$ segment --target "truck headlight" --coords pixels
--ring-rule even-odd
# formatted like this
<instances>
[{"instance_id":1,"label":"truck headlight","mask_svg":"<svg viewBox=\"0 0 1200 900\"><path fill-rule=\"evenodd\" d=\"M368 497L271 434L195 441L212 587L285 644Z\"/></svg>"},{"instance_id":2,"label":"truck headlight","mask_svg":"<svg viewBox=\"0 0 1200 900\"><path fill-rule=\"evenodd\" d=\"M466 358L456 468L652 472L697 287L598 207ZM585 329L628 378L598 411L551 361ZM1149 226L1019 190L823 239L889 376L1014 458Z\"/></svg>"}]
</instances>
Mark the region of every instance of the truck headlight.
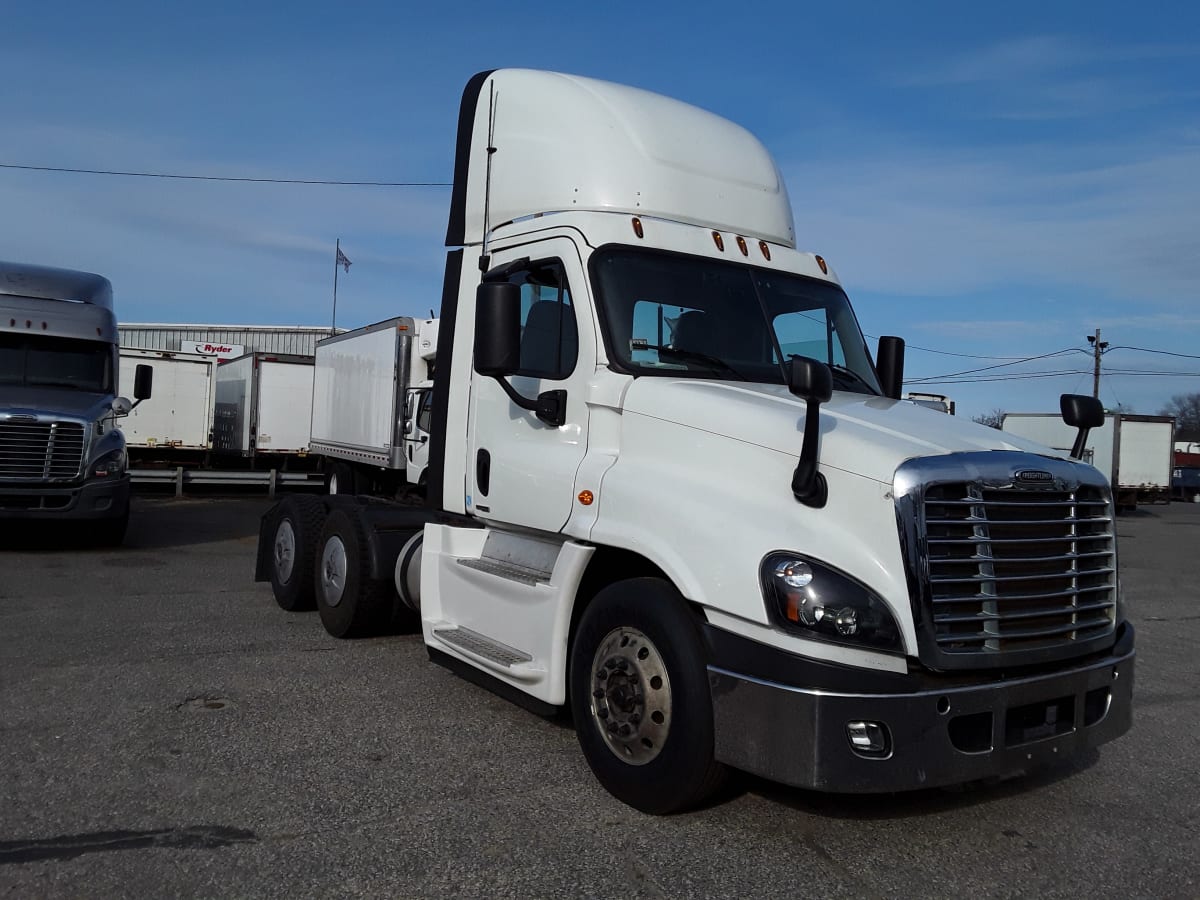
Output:
<instances>
[{"instance_id":1,"label":"truck headlight","mask_svg":"<svg viewBox=\"0 0 1200 900\"><path fill-rule=\"evenodd\" d=\"M88 478L93 479L100 479L120 476L126 470L126 452L122 447L118 449L105 453L90 464L88 470Z\"/></svg>"},{"instance_id":2,"label":"truck headlight","mask_svg":"<svg viewBox=\"0 0 1200 900\"><path fill-rule=\"evenodd\" d=\"M891 651L904 651L901 636L895 620L886 604L866 587L843 573L795 553L773 552L765 558L760 569L760 579L770 618L786 630L819 640Z\"/></svg>"}]
</instances>

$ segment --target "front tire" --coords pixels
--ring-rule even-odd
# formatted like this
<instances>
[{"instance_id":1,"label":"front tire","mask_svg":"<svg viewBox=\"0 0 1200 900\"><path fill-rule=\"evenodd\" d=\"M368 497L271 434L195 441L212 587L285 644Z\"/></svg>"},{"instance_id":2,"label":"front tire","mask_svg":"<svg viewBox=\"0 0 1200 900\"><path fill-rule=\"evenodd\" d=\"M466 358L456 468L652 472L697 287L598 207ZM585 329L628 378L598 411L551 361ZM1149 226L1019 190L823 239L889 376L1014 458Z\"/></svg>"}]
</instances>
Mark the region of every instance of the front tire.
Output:
<instances>
[{"instance_id":1,"label":"front tire","mask_svg":"<svg viewBox=\"0 0 1200 900\"><path fill-rule=\"evenodd\" d=\"M326 520L315 562L314 580L318 611L323 625L330 635L340 638L358 637L381 632L387 628L392 614L394 589L390 582L370 580L369 538L364 520L352 509L334 509Z\"/></svg>"},{"instance_id":2,"label":"front tire","mask_svg":"<svg viewBox=\"0 0 1200 900\"><path fill-rule=\"evenodd\" d=\"M615 583L601 590L584 612L573 643L570 665L570 694L577 735L584 754L597 779L616 798L645 813L662 814L680 812L702 804L722 785L727 769L714 760L714 727L705 656L697 621L676 588L659 578L638 578Z\"/></svg>"},{"instance_id":3,"label":"front tire","mask_svg":"<svg viewBox=\"0 0 1200 900\"><path fill-rule=\"evenodd\" d=\"M319 498L308 495L294 495L286 498L281 502L275 524L272 546L270 580L276 603L287 612L315 609L314 578L314 563L317 546L326 515L325 506Z\"/></svg>"}]
</instances>

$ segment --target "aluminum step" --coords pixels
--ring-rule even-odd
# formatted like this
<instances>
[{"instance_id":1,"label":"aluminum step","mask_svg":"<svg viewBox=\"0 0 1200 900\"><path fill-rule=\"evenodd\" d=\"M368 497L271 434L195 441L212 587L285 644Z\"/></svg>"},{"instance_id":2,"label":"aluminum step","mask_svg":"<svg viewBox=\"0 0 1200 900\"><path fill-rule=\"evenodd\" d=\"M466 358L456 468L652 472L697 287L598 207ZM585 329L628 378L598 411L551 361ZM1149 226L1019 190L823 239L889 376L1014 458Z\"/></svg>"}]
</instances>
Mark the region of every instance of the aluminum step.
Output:
<instances>
[{"instance_id":1,"label":"aluminum step","mask_svg":"<svg viewBox=\"0 0 1200 900\"><path fill-rule=\"evenodd\" d=\"M552 573L538 569L533 569L510 562L487 557L479 558L464 558L457 561L459 565L530 586L549 583Z\"/></svg>"},{"instance_id":2,"label":"aluminum step","mask_svg":"<svg viewBox=\"0 0 1200 900\"><path fill-rule=\"evenodd\" d=\"M524 652L493 640L486 636L465 628L456 627L447 629L434 629L433 634L438 640L499 665L510 668L517 665L531 662L533 657Z\"/></svg>"}]
</instances>

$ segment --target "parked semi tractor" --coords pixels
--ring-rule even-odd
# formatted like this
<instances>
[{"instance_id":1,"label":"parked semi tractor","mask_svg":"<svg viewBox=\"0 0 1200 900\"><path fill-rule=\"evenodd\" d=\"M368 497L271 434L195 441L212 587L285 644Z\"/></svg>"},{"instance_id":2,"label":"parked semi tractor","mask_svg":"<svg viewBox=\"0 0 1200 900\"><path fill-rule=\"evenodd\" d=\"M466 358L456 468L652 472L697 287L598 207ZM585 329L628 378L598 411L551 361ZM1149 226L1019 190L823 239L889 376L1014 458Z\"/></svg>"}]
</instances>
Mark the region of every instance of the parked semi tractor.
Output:
<instances>
[{"instance_id":1,"label":"parked semi tractor","mask_svg":"<svg viewBox=\"0 0 1200 900\"><path fill-rule=\"evenodd\" d=\"M1084 451L1086 460L1106 475L1112 488L1117 511L1132 511L1141 503L1170 503L1174 437L1174 417L1116 413L1105 416L1103 424L1091 431ZM1072 446L1074 434L1061 418L1047 413L1007 413L1001 421L1002 431L1062 450Z\"/></svg>"},{"instance_id":2,"label":"parked semi tractor","mask_svg":"<svg viewBox=\"0 0 1200 900\"><path fill-rule=\"evenodd\" d=\"M151 395L153 375L149 365L136 365L133 380L135 403L119 395L118 338L111 283L104 277L83 272L0 261L0 520L88 521L91 535L99 543L120 544L128 523L130 485L125 438L116 421Z\"/></svg>"},{"instance_id":3,"label":"parked semi tractor","mask_svg":"<svg viewBox=\"0 0 1200 900\"><path fill-rule=\"evenodd\" d=\"M706 111L632 87L541 71L501 70L475 75L462 96L434 388L426 507L411 510L370 497L289 497L263 518L256 571L287 609L315 602L330 634L347 636L395 626L418 627L431 659L542 713L570 710L586 761L611 794L644 811L661 814L700 804L733 768L825 792L899 791L1015 774L1109 741L1130 728L1135 638L1119 597L1112 496L1103 474L1074 458L901 400L903 341L886 337L871 355L846 295L825 258L795 249L792 212L782 178L768 151L747 131ZM1099 422L1092 398L1065 397L1064 414L1082 433Z\"/></svg>"},{"instance_id":4,"label":"parked semi tractor","mask_svg":"<svg viewBox=\"0 0 1200 900\"><path fill-rule=\"evenodd\" d=\"M438 321L398 317L333 336L316 344L310 452L323 458L332 494L380 494L392 497L410 487L424 487L429 448L428 438Z\"/></svg>"}]
</instances>

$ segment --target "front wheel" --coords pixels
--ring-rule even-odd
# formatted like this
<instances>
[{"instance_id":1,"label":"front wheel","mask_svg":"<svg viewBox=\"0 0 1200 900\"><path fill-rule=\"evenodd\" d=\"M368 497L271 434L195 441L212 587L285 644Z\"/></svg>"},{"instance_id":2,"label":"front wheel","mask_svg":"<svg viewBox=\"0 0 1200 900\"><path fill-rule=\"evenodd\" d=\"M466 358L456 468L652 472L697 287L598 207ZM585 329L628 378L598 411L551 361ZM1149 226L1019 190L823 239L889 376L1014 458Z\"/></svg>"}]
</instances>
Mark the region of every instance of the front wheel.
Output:
<instances>
[{"instance_id":1,"label":"front wheel","mask_svg":"<svg viewBox=\"0 0 1200 900\"><path fill-rule=\"evenodd\" d=\"M725 767L714 760L714 726L705 659L698 624L681 596L669 583L657 578L637 578L616 583L600 591L585 611L573 643L571 659L571 702L579 743L594 774L609 792L632 807L654 815L678 812L700 805L716 791L726 776Z\"/></svg>"}]
</instances>

